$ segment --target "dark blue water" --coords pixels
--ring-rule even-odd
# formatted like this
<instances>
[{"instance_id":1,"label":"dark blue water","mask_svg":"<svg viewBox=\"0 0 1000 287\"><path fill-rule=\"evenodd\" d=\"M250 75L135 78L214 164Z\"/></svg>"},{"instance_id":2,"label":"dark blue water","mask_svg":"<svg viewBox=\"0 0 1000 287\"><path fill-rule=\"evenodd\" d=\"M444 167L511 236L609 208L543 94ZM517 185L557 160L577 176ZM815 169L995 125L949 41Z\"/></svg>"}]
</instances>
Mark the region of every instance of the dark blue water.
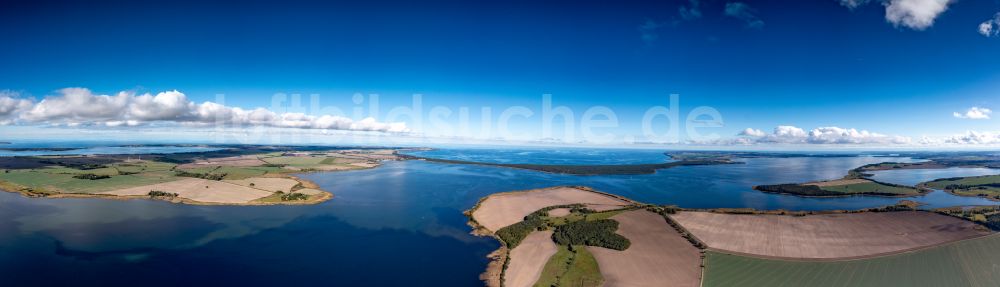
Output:
<instances>
[{"instance_id":1,"label":"dark blue water","mask_svg":"<svg viewBox=\"0 0 1000 287\"><path fill-rule=\"evenodd\" d=\"M387 175L378 188L346 188L333 177L321 174L308 175L336 193L335 200L312 206L218 207L181 205L152 201L117 201L94 199L32 199L9 193L0 193L0 267L4 286L377 286L479 286L478 274L484 270L487 263L486 255L499 246L493 239L471 236L462 211L475 203L476 198L488 194L486 190L461 195L445 190L427 189L415 192L399 186L410 184L426 184L427 179L416 173Z\"/></svg>"},{"instance_id":2,"label":"dark blue water","mask_svg":"<svg viewBox=\"0 0 1000 287\"><path fill-rule=\"evenodd\" d=\"M865 208L895 203L897 198L863 197L820 199L758 193L750 189L751 185L831 179L843 176L847 170L868 163L911 160L907 158L844 157L748 158L745 164L683 167L662 170L650 175L624 176L572 176L484 166L443 164L420 161L390 162L376 169L303 175L336 195L332 201L312 206L221 207L180 205L154 201L117 201L94 199L28 199L12 193L0 193L0 271L6 286L208 286L480 286L477 276L487 265L486 255L499 245L491 239L472 236L462 213L483 196L497 192L563 185L585 185L645 202L698 208L719 207L745 207L800 210ZM981 199L950 196L940 191L915 199L939 206L992 203ZM566 163L592 162L600 156L581 156Z\"/></svg>"},{"instance_id":3,"label":"dark blue water","mask_svg":"<svg viewBox=\"0 0 1000 287\"><path fill-rule=\"evenodd\" d=\"M408 151L404 153L425 157L467 161L497 163L544 164L565 165L631 164L650 163L660 163L673 161L666 156L663 150L633 149L595 149L573 148L467 148L465 149L437 149L417 151Z\"/></svg>"}]
</instances>

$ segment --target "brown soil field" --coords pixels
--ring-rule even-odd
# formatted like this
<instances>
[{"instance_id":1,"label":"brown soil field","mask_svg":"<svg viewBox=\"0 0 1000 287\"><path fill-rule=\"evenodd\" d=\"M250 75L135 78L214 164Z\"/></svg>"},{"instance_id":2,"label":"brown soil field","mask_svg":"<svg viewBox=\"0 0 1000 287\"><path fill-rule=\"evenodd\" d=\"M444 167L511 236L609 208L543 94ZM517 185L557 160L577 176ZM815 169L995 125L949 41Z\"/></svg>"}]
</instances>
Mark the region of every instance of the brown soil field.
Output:
<instances>
[{"instance_id":1,"label":"brown soil field","mask_svg":"<svg viewBox=\"0 0 1000 287\"><path fill-rule=\"evenodd\" d=\"M664 218L657 214L643 210L633 210L611 217L620 223L617 233L631 240L631 246L623 252L599 247L586 247L595 256L605 281L604 286L687 286L696 287L700 285L701 269L701 252L667 224Z\"/></svg>"},{"instance_id":2,"label":"brown soil field","mask_svg":"<svg viewBox=\"0 0 1000 287\"><path fill-rule=\"evenodd\" d=\"M559 208L548 211L548 215L552 217L560 217L569 215L572 211L568 208Z\"/></svg>"},{"instance_id":3,"label":"brown soil field","mask_svg":"<svg viewBox=\"0 0 1000 287\"><path fill-rule=\"evenodd\" d=\"M509 265L504 273L504 287L531 287L538 280L545 265L551 257L558 251L558 246L551 240L552 231L536 231L528 235L522 242L522 243L510 251Z\"/></svg>"},{"instance_id":4,"label":"brown soil field","mask_svg":"<svg viewBox=\"0 0 1000 287\"><path fill-rule=\"evenodd\" d=\"M813 182L802 184L805 185L813 185L821 187L828 186L838 186L843 185L863 183L870 182L870 180L864 179L838 179L840 180L821 181L817 182Z\"/></svg>"},{"instance_id":5,"label":"brown soil field","mask_svg":"<svg viewBox=\"0 0 1000 287\"><path fill-rule=\"evenodd\" d=\"M526 215L548 206L582 203L593 209L600 211L618 208L630 204L628 201L599 193L583 190L573 187L554 187L549 188L524 191L494 194L482 201L472 214L473 219L488 230L495 231L503 227L522 221Z\"/></svg>"},{"instance_id":6,"label":"brown soil field","mask_svg":"<svg viewBox=\"0 0 1000 287\"><path fill-rule=\"evenodd\" d=\"M746 255L779 258L810 259L848 259L878 256L928 247L964 239L987 235L989 232L978 229L976 224L956 218L928 212L909 211L905 212L873 212L798 216L725 214L702 212L681 212L670 216L712 249Z\"/></svg>"},{"instance_id":7,"label":"brown soil field","mask_svg":"<svg viewBox=\"0 0 1000 287\"><path fill-rule=\"evenodd\" d=\"M292 188L299 184L299 182L295 180L287 178L267 177L259 177L255 178L251 178L239 180L225 180L225 182L234 184L272 192L281 191L286 193L290 192Z\"/></svg>"},{"instance_id":8,"label":"brown soil field","mask_svg":"<svg viewBox=\"0 0 1000 287\"><path fill-rule=\"evenodd\" d=\"M99 193L122 196L144 196L153 190L168 192L173 193L177 193L179 198L184 198L199 202L208 203L240 204L249 202L253 200L271 195L273 192L247 187L225 182L193 178L186 178L175 181L157 184L135 187Z\"/></svg>"},{"instance_id":9,"label":"brown soil field","mask_svg":"<svg viewBox=\"0 0 1000 287\"><path fill-rule=\"evenodd\" d=\"M191 163L180 165L177 168L186 169L203 167L218 166L247 167L252 166L259 166L267 164L267 163L261 160L255 155L247 155L243 156L216 158L201 160Z\"/></svg>"}]
</instances>

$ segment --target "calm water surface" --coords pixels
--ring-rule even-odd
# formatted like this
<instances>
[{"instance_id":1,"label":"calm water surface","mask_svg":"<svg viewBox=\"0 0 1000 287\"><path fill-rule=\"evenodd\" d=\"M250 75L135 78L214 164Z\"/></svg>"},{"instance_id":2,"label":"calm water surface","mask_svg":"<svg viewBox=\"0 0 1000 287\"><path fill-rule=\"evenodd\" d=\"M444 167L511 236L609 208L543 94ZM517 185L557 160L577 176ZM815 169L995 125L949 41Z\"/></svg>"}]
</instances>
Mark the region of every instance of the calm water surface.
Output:
<instances>
[{"instance_id":1,"label":"calm water surface","mask_svg":"<svg viewBox=\"0 0 1000 287\"><path fill-rule=\"evenodd\" d=\"M866 208L894 203L897 198L859 197L820 199L758 193L749 188L757 184L797 182L839 178L849 169L869 163L910 161L910 158L862 157L813 157L745 159L745 164L680 167L637 176L572 176L484 166L452 165L419 161L389 162L377 169L302 175L335 194L334 200L313 206L223 207L180 205L154 201L114 201L94 199L28 199L12 193L0 193L0 262L6 286L105 286L128 285L157 286L207 286L216 284L254 286L477 286L479 273L486 267L486 255L499 245L491 239L471 236L462 211L471 207L479 198L497 192L563 185L585 185L645 202L690 207L745 207L801 210ZM657 157L649 162L662 162L665 158L660 151L641 151L639 156L622 150L596 153L551 161L540 160L552 152L524 156L542 163L582 164L599 162L630 163L629 158ZM982 199L955 197L939 191L915 199L939 206L993 203ZM488 155L451 150L469 159L490 159ZM505 152L493 153L494 158L505 156Z\"/></svg>"},{"instance_id":2,"label":"calm water surface","mask_svg":"<svg viewBox=\"0 0 1000 287\"><path fill-rule=\"evenodd\" d=\"M498 163L545 164L584 165L614 164L661 163L675 161L666 156L663 150L627 149L599 149L565 148L558 149L544 148L478 148L474 149L437 149L418 151L408 151L404 153L426 157L468 161Z\"/></svg>"},{"instance_id":3,"label":"calm water surface","mask_svg":"<svg viewBox=\"0 0 1000 287\"><path fill-rule=\"evenodd\" d=\"M115 146L111 147L103 146L97 146L95 147L72 147L77 149L70 150L52 151L41 150L35 151L22 151L0 150L0 156L29 156L52 155L106 155L129 154L164 154L194 152L201 152L221 150L220 148L189 146L147 146L135 147ZM0 149L7 148L17 148L17 145L0 145Z\"/></svg>"}]
</instances>

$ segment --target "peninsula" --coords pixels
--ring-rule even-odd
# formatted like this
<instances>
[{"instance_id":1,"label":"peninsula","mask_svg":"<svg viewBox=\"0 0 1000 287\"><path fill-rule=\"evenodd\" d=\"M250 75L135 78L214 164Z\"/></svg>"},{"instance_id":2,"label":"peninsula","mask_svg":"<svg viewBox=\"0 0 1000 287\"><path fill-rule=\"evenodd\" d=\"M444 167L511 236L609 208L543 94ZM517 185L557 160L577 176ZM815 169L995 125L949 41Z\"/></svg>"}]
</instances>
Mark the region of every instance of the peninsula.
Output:
<instances>
[{"instance_id":1,"label":"peninsula","mask_svg":"<svg viewBox=\"0 0 1000 287\"><path fill-rule=\"evenodd\" d=\"M322 171L339 171L372 168L380 165L382 161L397 159L394 149L369 149L314 147L228 145L212 151L168 154L124 155L87 155L0 157L0 190L19 193L31 197L64 198L151 199L187 204L210 205L284 205L313 204L329 200L333 195L309 181L296 177L295 174Z\"/></svg>"}]
</instances>

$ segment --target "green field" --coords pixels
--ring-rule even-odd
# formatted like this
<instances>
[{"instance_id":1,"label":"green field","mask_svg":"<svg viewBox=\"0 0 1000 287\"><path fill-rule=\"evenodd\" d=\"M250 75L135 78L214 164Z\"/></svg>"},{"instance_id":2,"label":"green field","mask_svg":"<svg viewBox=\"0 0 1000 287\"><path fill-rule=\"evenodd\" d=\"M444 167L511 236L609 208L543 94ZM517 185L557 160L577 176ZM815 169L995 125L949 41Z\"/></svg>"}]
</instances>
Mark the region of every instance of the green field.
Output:
<instances>
[{"instance_id":1,"label":"green field","mask_svg":"<svg viewBox=\"0 0 1000 287\"><path fill-rule=\"evenodd\" d=\"M912 188L886 185L875 182L867 182L863 183L859 183L843 185L829 186L824 186L820 189L847 194L866 193L891 194L906 195L915 195L920 193L918 189Z\"/></svg>"},{"instance_id":2,"label":"green field","mask_svg":"<svg viewBox=\"0 0 1000 287\"><path fill-rule=\"evenodd\" d=\"M300 167L309 167L321 165L328 157L296 156L282 156L280 157L261 158L262 160L268 163L273 164L287 165L291 166Z\"/></svg>"},{"instance_id":3,"label":"green field","mask_svg":"<svg viewBox=\"0 0 1000 287\"><path fill-rule=\"evenodd\" d=\"M592 213L587 213L573 212L568 215L561 217L542 216L542 219L550 226L559 226L564 224L583 220L588 221L593 221L603 219L609 219L609 218L625 211L625 209L617 209L619 210L614 210Z\"/></svg>"},{"instance_id":4,"label":"green field","mask_svg":"<svg viewBox=\"0 0 1000 287\"><path fill-rule=\"evenodd\" d=\"M575 246L572 252L568 246L560 245L557 253L552 256L546 264L539 279L533 286L539 287L562 286L600 286L603 281L597 262L593 255L582 246Z\"/></svg>"},{"instance_id":5,"label":"green field","mask_svg":"<svg viewBox=\"0 0 1000 287\"><path fill-rule=\"evenodd\" d=\"M979 196L1000 199L1000 175L990 175L986 176L980 176L956 178L950 178L940 179L924 183L925 186L936 189L948 190L956 194L966 196Z\"/></svg>"},{"instance_id":6,"label":"green field","mask_svg":"<svg viewBox=\"0 0 1000 287\"><path fill-rule=\"evenodd\" d=\"M705 261L706 268L703 283L704 287L725 286L939 286L1000 286L1000 234L964 241L924 250L870 259L830 262L804 261L791 261L753 258L720 253L712 251L708 252Z\"/></svg>"},{"instance_id":7,"label":"green field","mask_svg":"<svg viewBox=\"0 0 1000 287\"><path fill-rule=\"evenodd\" d=\"M52 168L33 169L23 170L7 170L0 174L0 180L37 191L44 191L66 193L92 193L172 181L176 179L172 171L151 171L126 175L118 175L117 171L111 172L109 168L89 170L79 170L62 167ZM110 175L110 178L97 180L79 179L73 177L74 175L89 173L104 175Z\"/></svg>"}]
</instances>

